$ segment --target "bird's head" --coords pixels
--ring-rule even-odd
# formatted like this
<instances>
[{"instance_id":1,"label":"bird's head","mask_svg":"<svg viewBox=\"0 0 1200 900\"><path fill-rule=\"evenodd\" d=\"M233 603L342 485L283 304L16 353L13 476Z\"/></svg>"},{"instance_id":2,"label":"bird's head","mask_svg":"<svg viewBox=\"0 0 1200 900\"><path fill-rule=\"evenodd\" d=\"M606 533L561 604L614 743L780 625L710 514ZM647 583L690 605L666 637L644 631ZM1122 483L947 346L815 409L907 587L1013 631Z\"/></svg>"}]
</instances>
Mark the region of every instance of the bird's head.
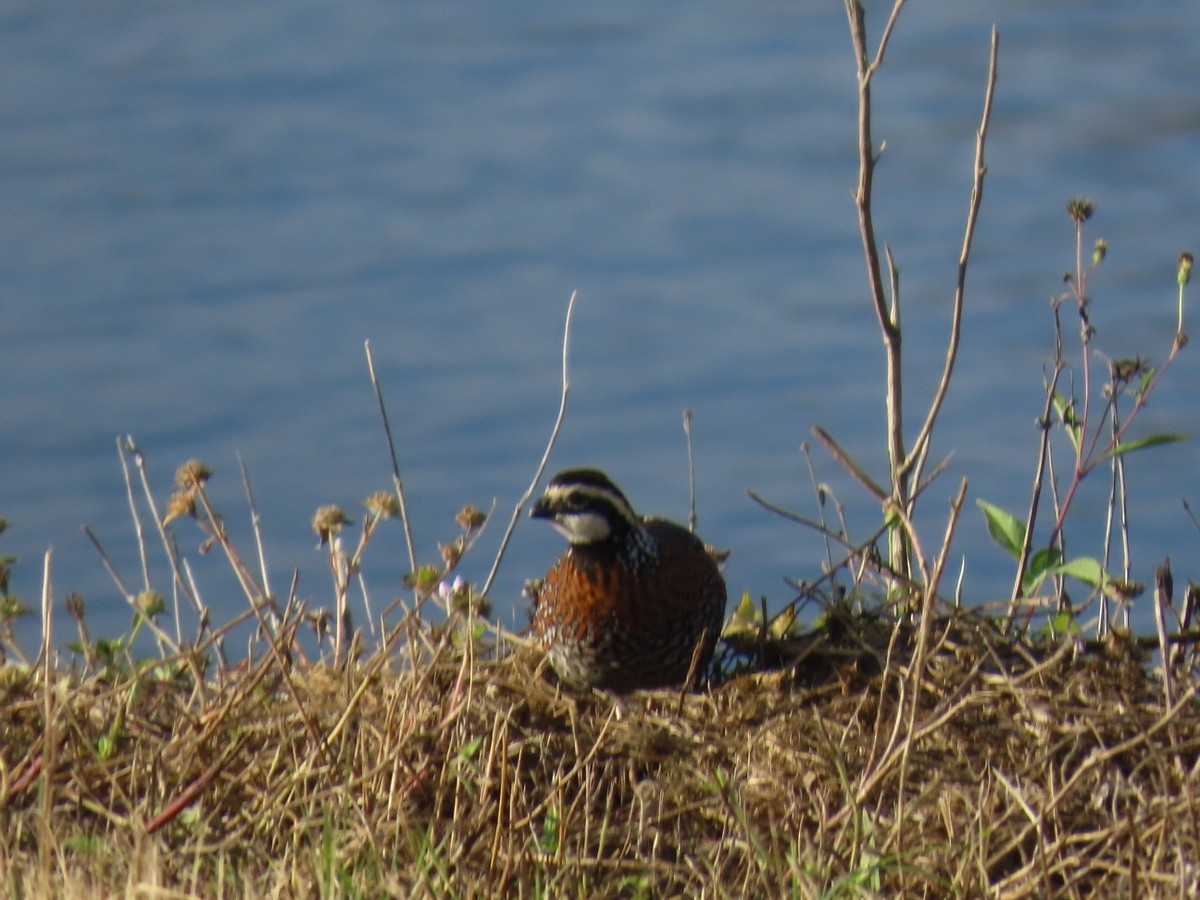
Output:
<instances>
[{"instance_id":1,"label":"bird's head","mask_svg":"<svg viewBox=\"0 0 1200 900\"><path fill-rule=\"evenodd\" d=\"M530 511L531 517L547 519L573 545L599 544L640 529L641 521L620 489L601 471L587 467L560 472L550 481L541 497L535 502Z\"/></svg>"}]
</instances>

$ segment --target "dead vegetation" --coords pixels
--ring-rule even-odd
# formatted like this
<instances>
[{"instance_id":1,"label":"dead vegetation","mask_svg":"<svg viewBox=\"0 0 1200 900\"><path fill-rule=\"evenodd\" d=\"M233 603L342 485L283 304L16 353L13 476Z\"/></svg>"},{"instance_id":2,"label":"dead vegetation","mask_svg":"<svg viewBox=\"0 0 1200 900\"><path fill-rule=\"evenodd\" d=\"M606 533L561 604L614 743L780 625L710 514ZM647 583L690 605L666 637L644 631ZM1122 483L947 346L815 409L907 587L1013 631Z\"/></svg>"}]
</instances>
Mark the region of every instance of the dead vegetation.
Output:
<instances>
[{"instance_id":1,"label":"dead vegetation","mask_svg":"<svg viewBox=\"0 0 1200 900\"><path fill-rule=\"evenodd\" d=\"M1200 718L1191 671L1177 670L1172 704L1135 641L1120 638L1089 648L1075 640L1032 642L1006 638L985 618L960 614L933 622L925 666L912 668L918 628L847 612L790 644L798 663L775 671L738 675L704 693L573 694L534 671L540 656L494 636L469 640L466 619L343 667L303 664L275 643L216 680L198 677L200 655L129 668L5 668L0 689L0 870L9 896L341 896L1188 896L1198 887Z\"/></svg>"}]
</instances>

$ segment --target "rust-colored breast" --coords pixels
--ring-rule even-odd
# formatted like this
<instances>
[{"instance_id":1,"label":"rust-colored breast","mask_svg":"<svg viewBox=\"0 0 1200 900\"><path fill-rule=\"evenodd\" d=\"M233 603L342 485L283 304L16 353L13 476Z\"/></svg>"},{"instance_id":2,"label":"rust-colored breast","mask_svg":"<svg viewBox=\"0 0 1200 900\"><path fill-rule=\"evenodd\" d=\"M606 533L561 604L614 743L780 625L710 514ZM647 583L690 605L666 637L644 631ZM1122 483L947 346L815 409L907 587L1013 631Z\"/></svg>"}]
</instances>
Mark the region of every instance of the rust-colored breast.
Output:
<instances>
[{"instance_id":1,"label":"rust-colored breast","mask_svg":"<svg viewBox=\"0 0 1200 900\"><path fill-rule=\"evenodd\" d=\"M561 679L575 685L591 685L620 690L683 683L699 644L701 668L709 663L724 616L726 592L721 574L699 540L685 529L666 520L648 519L643 523L653 549L646 554L629 556L608 545L570 547L549 571L540 590L533 626Z\"/></svg>"}]
</instances>

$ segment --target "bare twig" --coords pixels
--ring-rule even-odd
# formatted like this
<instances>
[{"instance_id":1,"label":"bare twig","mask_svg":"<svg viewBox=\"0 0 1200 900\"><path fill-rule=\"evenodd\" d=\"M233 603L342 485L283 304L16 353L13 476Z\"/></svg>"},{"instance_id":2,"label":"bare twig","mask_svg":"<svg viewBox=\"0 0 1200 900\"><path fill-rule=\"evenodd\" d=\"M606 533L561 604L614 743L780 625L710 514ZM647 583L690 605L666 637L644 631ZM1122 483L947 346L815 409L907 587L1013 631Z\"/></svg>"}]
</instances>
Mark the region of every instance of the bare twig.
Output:
<instances>
[{"instance_id":1,"label":"bare twig","mask_svg":"<svg viewBox=\"0 0 1200 900\"><path fill-rule=\"evenodd\" d=\"M892 582L914 592L920 590L921 586L903 576L872 552L873 545L890 526L886 523L880 526L861 543L853 544L846 536L844 528L841 532L830 529L824 521L813 519L785 509L767 500L753 491L747 491L747 495L760 506L786 519L813 529L825 537L826 541L836 542L848 551L842 559L829 564L828 570L822 578L809 584L814 587L826 579L833 583L835 572L856 560L861 560L860 569L870 568L879 572ZM861 579L861 571L855 578L856 582Z\"/></svg>"},{"instance_id":2,"label":"bare twig","mask_svg":"<svg viewBox=\"0 0 1200 900\"><path fill-rule=\"evenodd\" d=\"M695 532L697 523L695 477L695 468L691 428L692 412L689 408L683 411L683 425L686 443L689 479L689 509L688 526L690 531Z\"/></svg>"},{"instance_id":3,"label":"bare twig","mask_svg":"<svg viewBox=\"0 0 1200 900\"><path fill-rule=\"evenodd\" d=\"M822 443L833 457L870 493L881 503L887 499L888 493L871 478L836 441L828 431L819 426L815 426L810 430Z\"/></svg>"},{"instance_id":4,"label":"bare twig","mask_svg":"<svg viewBox=\"0 0 1200 900\"><path fill-rule=\"evenodd\" d=\"M877 159L871 131L871 80L883 59L888 41L904 0L898 0L895 4L874 58L870 57L867 47L865 10L860 0L845 0L858 72L858 144L859 164L858 183L855 199L872 300L887 349L888 444L890 467L894 474L899 472L904 457L901 424L901 397L902 383L900 363L899 324L891 318L882 276L878 246L873 220L872 201L873 176Z\"/></svg>"},{"instance_id":5,"label":"bare twig","mask_svg":"<svg viewBox=\"0 0 1200 900\"><path fill-rule=\"evenodd\" d=\"M568 368L572 317L578 293L573 291L568 302L562 342L561 381L560 403L554 424L544 452L530 484L515 506L513 513L502 539L490 572L481 590L481 595L486 597L494 580L517 522L525 506L532 497L537 485L543 474L564 420L570 385Z\"/></svg>"},{"instance_id":6,"label":"bare twig","mask_svg":"<svg viewBox=\"0 0 1200 900\"><path fill-rule=\"evenodd\" d=\"M937 594L941 579L944 573L957 523L967 490L967 479L963 478L951 506L951 514L949 518L941 547L935 560L930 582L926 587L926 608L923 615L927 616L931 615L933 599Z\"/></svg>"},{"instance_id":7,"label":"bare twig","mask_svg":"<svg viewBox=\"0 0 1200 900\"><path fill-rule=\"evenodd\" d=\"M102 544L89 526L85 525L81 528L99 553L103 564L128 604L134 611L135 615L140 617L140 621L149 627L159 644L161 649L170 648L171 652L178 652L178 646L161 628L150 615L146 615L138 608L137 595L128 590L116 570Z\"/></svg>"},{"instance_id":8,"label":"bare twig","mask_svg":"<svg viewBox=\"0 0 1200 900\"><path fill-rule=\"evenodd\" d=\"M56 712L54 706L55 689L57 678L53 649L53 605L50 573L51 569L52 551L48 549L45 553L41 602L42 628L42 639L38 660L42 667L43 690L42 709L44 728L42 758L42 770L41 813L37 825L40 840L39 861L45 883L49 883L49 877L55 843L53 838L52 817L56 794L55 789L58 740Z\"/></svg>"},{"instance_id":9,"label":"bare twig","mask_svg":"<svg viewBox=\"0 0 1200 900\"><path fill-rule=\"evenodd\" d=\"M116 438L119 459L126 487L126 494L134 527L136 544L137 544L142 573L142 587L148 590L151 586L147 551L141 519L134 496L130 471L125 455L124 441L120 438Z\"/></svg>"},{"instance_id":10,"label":"bare twig","mask_svg":"<svg viewBox=\"0 0 1200 900\"><path fill-rule=\"evenodd\" d=\"M1053 403L1059 377L1062 371L1060 352L1056 357L1053 373L1046 392L1046 401L1042 416L1037 423L1041 432L1038 456L1025 528L1024 537L1012 588L1005 624L1006 629L1012 626L1016 614L1018 601L1024 594L1024 581L1032 553L1033 534L1040 502L1044 478L1048 467L1050 444L1050 431L1052 424ZM1056 327L1058 342L1061 348L1061 330ZM1056 323L1059 315L1055 308Z\"/></svg>"},{"instance_id":11,"label":"bare twig","mask_svg":"<svg viewBox=\"0 0 1200 900\"><path fill-rule=\"evenodd\" d=\"M808 443L803 441L800 448L804 458L817 504L819 517L819 527L822 532L828 531L828 524L825 517L825 504L829 490L825 485L818 482ZM829 534L823 534L825 551L826 564L828 571L833 572L832 548Z\"/></svg>"},{"instance_id":12,"label":"bare twig","mask_svg":"<svg viewBox=\"0 0 1200 900\"><path fill-rule=\"evenodd\" d=\"M410 565L410 571L416 572L418 568L415 549L397 455L381 387L377 375L371 346L369 340L364 343L369 372L376 397L388 445L392 470L393 484L399 504L402 523Z\"/></svg>"},{"instance_id":13,"label":"bare twig","mask_svg":"<svg viewBox=\"0 0 1200 900\"><path fill-rule=\"evenodd\" d=\"M250 739L251 733L247 731L227 747L218 759L213 763L165 806L162 811L144 825L145 834L152 834L171 822L185 809L197 800L214 777L225 769L228 764Z\"/></svg>"},{"instance_id":14,"label":"bare twig","mask_svg":"<svg viewBox=\"0 0 1200 900\"><path fill-rule=\"evenodd\" d=\"M180 614L179 597L181 592L197 614L201 614L201 606L189 580L184 577L177 546L172 535L167 533L163 516L160 512L150 485L144 453L131 435L125 435L123 450L131 455L138 472L144 498L153 517L155 525L172 573L172 596L177 638L182 644L182 626Z\"/></svg>"},{"instance_id":15,"label":"bare twig","mask_svg":"<svg viewBox=\"0 0 1200 900\"><path fill-rule=\"evenodd\" d=\"M251 517L251 523L256 545L259 562L261 583L265 597L274 605L274 595L269 582L269 568L267 564L263 539L261 529L261 518L258 511L244 459L239 449L237 457Z\"/></svg>"},{"instance_id":16,"label":"bare twig","mask_svg":"<svg viewBox=\"0 0 1200 900\"><path fill-rule=\"evenodd\" d=\"M1165 609L1171 608L1173 592L1173 578L1168 557L1155 571L1155 587L1153 599L1155 624L1159 643L1159 650L1161 665L1164 708L1169 710L1174 704L1174 693L1173 674L1170 663L1171 656L1164 614Z\"/></svg>"},{"instance_id":17,"label":"bare twig","mask_svg":"<svg viewBox=\"0 0 1200 900\"><path fill-rule=\"evenodd\" d=\"M213 507L207 491L203 485L198 485L194 491L193 496L204 513L207 521L197 516L196 520L222 550L245 595L258 612L266 602L266 595L256 576L250 569L231 540L224 519Z\"/></svg>"},{"instance_id":18,"label":"bare twig","mask_svg":"<svg viewBox=\"0 0 1200 900\"><path fill-rule=\"evenodd\" d=\"M926 457L935 422L943 404L951 379L959 347L966 281L972 245L982 199L986 173L985 150L997 77L999 36L997 30L992 27L989 63L983 109L977 133L973 169L973 179L965 229L958 262L955 293L952 305L951 328L942 375L923 424L913 443L913 449L904 462L904 469L911 468L918 481Z\"/></svg>"},{"instance_id":19,"label":"bare twig","mask_svg":"<svg viewBox=\"0 0 1200 900\"><path fill-rule=\"evenodd\" d=\"M133 597L132 595L119 575L99 539L88 525L83 525L82 529L100 555L102 563L122 595L127 598Z\"/></svg>"},{"instance_id":20,"label":"bare twig","mask_svg":"<svg viewBox=\"0 0 1200 900\"><path fill-rule=\"evenodd\" d=\"M951 317L951 326L941 378L910 450L906 451L903 422L903 377L899 272L889 246L885 248L890 292L885 287L872 210L873 175L878 159L872 136L871 80L881 64L904 0L895 1L874 57L868 52L864 8L861 0L845 0L858 76L858 182L855 199L871 297L885 346L886 372L886 418L890 487L885 493L843 452L825 435L817 434L836 457L881 503L885 499L906 518L911 516L916 501L910 486L914 480L919 483L929 450L934 426L947 394L959 348L967 271L981 202L986 168L984 156L997 75L998 32L993 28L983 111L977 132L971 196L960 254ZM894 529L890 535L890 561L893 568L906 576L911 573L912 529Z\"/></svg>"}]
</instances>

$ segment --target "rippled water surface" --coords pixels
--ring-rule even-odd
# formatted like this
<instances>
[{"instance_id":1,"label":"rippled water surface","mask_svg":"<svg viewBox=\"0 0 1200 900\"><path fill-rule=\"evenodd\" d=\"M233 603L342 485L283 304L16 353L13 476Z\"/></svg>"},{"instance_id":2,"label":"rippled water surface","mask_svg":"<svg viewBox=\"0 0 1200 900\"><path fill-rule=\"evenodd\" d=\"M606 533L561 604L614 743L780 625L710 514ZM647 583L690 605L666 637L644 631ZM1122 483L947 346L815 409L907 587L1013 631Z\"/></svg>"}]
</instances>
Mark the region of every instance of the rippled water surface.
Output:
<instances>
[{"instance_id":1,"label":"rippled water surface","mask_svg":"<svg viewBox=\"0 0 1200 900\"><path fill-rule=\"evenodd\" d=\"M129 614L79 526L90 523L129 586L140 584L138 552L114 440L131 433L146 452L151 482L164 497L178 462L200 456L217 472L210 487L246 554L254 556L236 453L249 469L277 594L299 566L301 594L324 604L328 581L308 523L318 504L354 502L389 483L389 459L364 361L363 340L371 340L389 406L422 560L434 560L461 504L496 505L497 517L463 567L470 579L486 575L506 520L538 462L557 408L563 319L570 292L580 292L571 343L571 404L551 468L589 462L607 468L643 510L685 518L689 492L681 413L692 410L701 534L730 549L729 590L789 600L783 577L815 578L824 553L816 535L768 515L746 498L750 488L806 515L817 512L800 445L823 424L879 479L885 474L880 338L867 297L851 192L855 182L855 83L842 3L647 4L208 2L9 2L0 13L0 513L10 521L0 551L19 556L11 588L31 601L39 595L42 552L53 546L54 593L83 592L95 633L117 633ZM1074 256L1065 199L1086 193L1099 207L1087 235L1109 239L1109 259L1092 280L1099 347L1112 356L1165 357L1174 325L1175 257L1200 246L1200 25L1170 1L979 3L940 0L906 8L876 89L876 141L886 142L877 182L877 223L902 272L909 429L915 428L941 366L993 21L1002 35L983 214L974 247L962 351L934 450L953 459L926 497L922 523L934 543L960 478L970 484L951 569L967 558L963 592L970 603L1006 594L1011 569L987 538L975 497L1018 509L1028 503L1044 364L1052 351L1050 302ZM1180 502L1200 495L1195 442L1130 458L1135 578L1170 553L1178 581L1196 578L1197 535ZM519 589L562 549L549 528L521 525L496 583L497 615L511 626L525 621ZM1194 345L1155 395L1138 430L1200 431ZM406 564L399 527L383 531L367 554L367 578L377 602L393 597ZM855 536L870 533L880 511L818 447L818 476L837 492ZM1107 477L1097 473L1077 503L1071 552L1098 553ZM219 558L194 559L204 598L223 617L245 605ZM166 569L155 554L151 577L166 592ZM186 522L177 532L189 553L199 541Z\"/></svg>"}]
</instances>

